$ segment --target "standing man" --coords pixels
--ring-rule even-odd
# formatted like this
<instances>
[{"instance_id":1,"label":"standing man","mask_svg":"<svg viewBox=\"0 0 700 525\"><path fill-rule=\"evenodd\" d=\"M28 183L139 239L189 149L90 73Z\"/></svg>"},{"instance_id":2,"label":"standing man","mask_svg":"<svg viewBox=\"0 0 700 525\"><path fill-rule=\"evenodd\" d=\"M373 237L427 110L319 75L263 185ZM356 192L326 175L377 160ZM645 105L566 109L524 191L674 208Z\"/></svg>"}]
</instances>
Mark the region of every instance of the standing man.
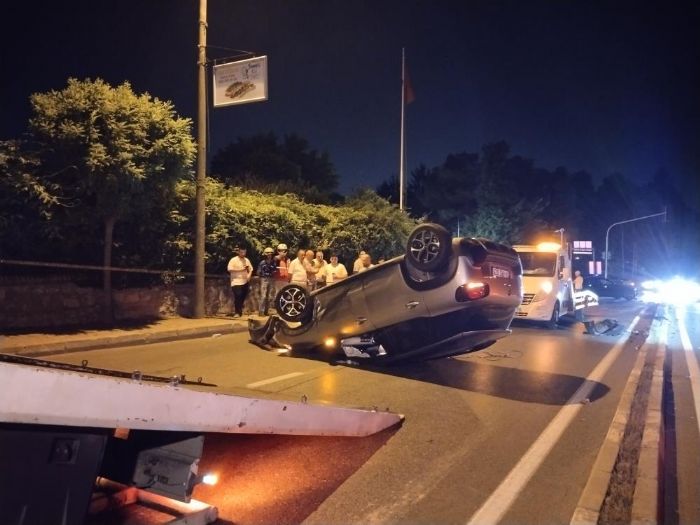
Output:
<instances>
[{"instance_id":1,"label":"standing man","mask_svg":"<svg viewBox=\"0 0 700 525\"><path fill-rule=\"evenodd\" d=\"M274 300L275 288L274 276L277 271L277 262L274 257L274 253L273 248L269 247L264 249L263 254L263 259L258 263L257 272L260 283L260 290L259 315L266 316L269 303Z\"/></svg>"},{"instance_id":2,"label":"standing man","mask_svg":"<svg viewBox=\"0 0 700 525\"><path fill-rule=\"evenodd\" d=\"M288 269L291 261L288 256L288 249L286 244L280 243L277 247L277 254L274 258L277 264L277 270L274 277L275 283L275 289L274 294L276 295L283 286L289 283L290 277Z\"/></svg>"},{"instance_id":3,"label":"standing man","mask_svg":"<svg viewBox=\"0 0 700 525\"><path fill-rule=\"evenodd\" d=\"M316 287L320 288L326 285L326 280L325 267L327 266L327 262L325 260L323 251L319 250L316 252L316 256L313 261L313 265L316 270Z\"/></svg>"},{"instance_id":4,"label":"standing man","mask_svg":"<svg viewBox=\"0 0 700 525\"><path fill-rule=\"evenodd\" d=\"M304 287L302 288L308 289L307 271L305 258L306 252L303 248L298 250L296 259L292 260L289 266L288 270L290 277L290 283Z\"/></svg>"},{"instance_id":5,"label":"standing man","mask_svg":"<svg viewBox=\"0 0 700 525\"><path fill-rule=\"evenodd\" d=\"M579 270L575 270L575 277L573 280L573 285L574 295L578 292L583 291L584 280ZM575 310L575 319L582 322L585 320L583 307Z\"/></svg>"},{"instance_id":6,"label":"standing man","mask_svg":"<svg viewBox=\"0 0 700 525\"><path fill-rule=\"evenodd\" d=\"M364 251L360 257L360 265L358 271L357 269L357 273L365 271L373 267L374 266L371 261L371 256L367 253L365 252Z\"/></svg>"},{"instance_id":7,"label":"standing man","mask_svg":"<svg viewBox=\"0 0 700 525\"><path fill-rule=\"evenodd\" d=\"M324 270L326 283L329 284L342 280L348 277L348 274L345 266L341 263L339 263L338 256L335 254L331 254L330 259L330 263L325 265Z\"/></svg>"},{"instance_id":8,"label":"standing man","mask_svg":"<svg viewBox=\"0 0 700 525\"><path fill-rule=\"evenodd\" d=\"M362 267L362 256L366 254L365 250L361 250L358 255L357 259L354 261L353 268L353 273L355 273L359 272Z\"/></svg>"},{"instance_id":9,"label":"standing man","mask_svg":"<svg viewBox=\"0 0 700 525\"><path fill-rule=\"evenodd\" d=\"M318 272L314 265L314 258L315 254L314 251L310 249L306 251L305 256L304 264L307 274L307 278L308 288L310 292L316 289L316 275Z\"/></svg>"},{"instance_id":10,"label":"standing man","mask_svg":"<svg viewBox=\"0 0 700 525\"><path fill-rule=\"evenodd\" d=\"M234 302L234 312L233 317L242 317L244 303L249 291L249 282L253 271L251 263L246 256L246 247L236 247L237 255L230 260L227 268L230 275L230 281Z\"/></svg>"}]
</instances>

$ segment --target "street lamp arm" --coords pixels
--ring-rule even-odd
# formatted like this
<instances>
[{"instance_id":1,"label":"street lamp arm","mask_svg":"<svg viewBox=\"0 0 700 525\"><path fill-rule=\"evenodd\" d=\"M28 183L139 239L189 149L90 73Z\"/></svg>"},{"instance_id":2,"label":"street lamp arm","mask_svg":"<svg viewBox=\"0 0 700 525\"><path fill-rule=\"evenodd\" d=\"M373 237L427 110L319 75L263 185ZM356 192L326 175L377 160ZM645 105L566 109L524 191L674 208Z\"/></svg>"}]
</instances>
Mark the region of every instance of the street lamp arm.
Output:
<instances>
[{"instance_id":1,"label":"street lamp arm","mask_svg":"<svg viewBox=\"0 0 700 525\"><path fill-rule=\"evenodd\" d=\"M604 275L607 280L608 274L608 250L609 234L612 228L615 226L623 224L642 220L660 216L662 215L666 216L667 213L666 210L663 212L657 213L631 219L622 221L616 222L612 224L608 227L606 232L605 251L604 262L605 260L605 270Z\"/></svg>"}]
</instances>

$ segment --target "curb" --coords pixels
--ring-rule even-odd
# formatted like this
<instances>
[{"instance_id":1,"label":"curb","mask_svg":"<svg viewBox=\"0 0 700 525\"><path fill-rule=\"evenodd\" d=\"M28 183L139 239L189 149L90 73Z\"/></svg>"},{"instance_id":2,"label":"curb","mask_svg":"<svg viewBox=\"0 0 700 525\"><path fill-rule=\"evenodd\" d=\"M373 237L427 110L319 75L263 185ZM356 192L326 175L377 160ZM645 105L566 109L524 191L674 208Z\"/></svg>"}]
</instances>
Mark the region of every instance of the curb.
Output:
<instances>
[{"instance_id":1,"label":"curb","mask_svg":"<svg viewBox=\"0 0 700 525\"><path fill-rule=\"evenodd\" d=\"M659 523L660 471L660 447L663 429L662 419L663 401L663 380L666 345L664 335L652 344L645 341L640 350L623 392L615 414L570 522L570 525L597 525L623 438L642 370L651 345L656 345L656 352L648 401L634 493L631 512L631 525L650 525ZM667 330L668 325L657 326L658 333Z\"/></svg>"},{"instance_id":2,"label":"curb","mask_svg":"<svg viewBox=\"0 0 700 525\"><path fill-rule=\"evenodd\" d=\"M599 517L622 441L641 373L648 351L648 345L645 341L639 352L620 399L614 417L599 451L585 487L580 497L569 525L594 525L598 523Z\"/></svg>"},{"instance_id":3,"label":"curb","mask_svg":"<svg viewBox=\"0 0 700 525\"><path fill-rule=\"evenodd\" d=\"M27 357L40 357L115 347L140 345L154 343L208 337L217 334L226 334L247 332L247 323L233 323L229 325L208 326L167 330L159 332L149 332L137 334L130 334L106 336L97 338L91 338L45 344L39 344L0 348L0 352Z\"/></svg>"},{"instance_id":4,"label":"curb","mask_svg":"<svg viewBox=\"0 0 700 525\"><path fill-rule=\"evenodd\" d=\"M631 514L631 525L654 524L661 522L660 487L660 481L661 453L660 449L663 432L663 394L664 364L667 343L658 345L648 403L639 461ZM667 330L668 325L664 325L664 329Z\"/></svg>"}]
</instances>

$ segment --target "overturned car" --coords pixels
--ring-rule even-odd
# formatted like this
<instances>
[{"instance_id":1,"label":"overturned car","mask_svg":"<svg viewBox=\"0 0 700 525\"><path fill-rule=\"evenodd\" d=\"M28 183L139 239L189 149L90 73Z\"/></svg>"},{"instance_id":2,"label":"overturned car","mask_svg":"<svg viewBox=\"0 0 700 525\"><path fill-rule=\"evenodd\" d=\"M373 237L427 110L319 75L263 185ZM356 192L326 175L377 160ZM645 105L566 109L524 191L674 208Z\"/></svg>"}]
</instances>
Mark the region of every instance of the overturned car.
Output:
<instances>
[{"instance_id":1,"label":"overturned car","mask_svg":"<svg viewBox=\"0 0 700 525\"><path fill-rule=\"evenodd\" d=\"M347 357L387 363L402 360L420 360L446 357L483 349L510 333L509 326L522 299L522 271L518 254L511 248L485 239L453 238L442 226L426 223L415 227L408 239L406 253L346 279L311 292L297 285L286 285L275 297L276 314L264 322L249 320L250 342L267 347L287 348L293 353L321 350L331 359Z\"/></svg>"}]
</instances>

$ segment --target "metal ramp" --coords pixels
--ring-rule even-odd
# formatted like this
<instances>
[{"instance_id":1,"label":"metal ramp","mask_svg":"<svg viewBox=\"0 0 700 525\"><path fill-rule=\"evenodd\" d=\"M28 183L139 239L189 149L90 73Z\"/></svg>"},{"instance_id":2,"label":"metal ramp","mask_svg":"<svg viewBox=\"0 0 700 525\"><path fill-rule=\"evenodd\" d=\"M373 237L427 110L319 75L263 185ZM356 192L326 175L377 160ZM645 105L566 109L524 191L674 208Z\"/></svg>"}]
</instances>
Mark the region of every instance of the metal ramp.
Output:
<instances>
[{"instance_id":1,"label":"metal ramp","mask_svg":"<svg viewBox=\"0 0 700 525\"><path fill-rule=\"evenodd\" d=\"M120 491L126 504L155 500L162 507L167 499L180 514L173 523L208 523L215 519L218 511L204 503L191 501L190 496L195 485L205 479L197 473L206 433L272 434L361 437L370 435L401 423L404 416L388 412L257 398L202 391L206 384L200 380L193 382L200 390L184 387L184 377L162 378L97 369L65 365L0 354L0 459L4 467L0 471L0 513L7 524L53 523L80 525L88 513L97 477L105 477L124 486Z\"/></svg>"}]
</instances>

